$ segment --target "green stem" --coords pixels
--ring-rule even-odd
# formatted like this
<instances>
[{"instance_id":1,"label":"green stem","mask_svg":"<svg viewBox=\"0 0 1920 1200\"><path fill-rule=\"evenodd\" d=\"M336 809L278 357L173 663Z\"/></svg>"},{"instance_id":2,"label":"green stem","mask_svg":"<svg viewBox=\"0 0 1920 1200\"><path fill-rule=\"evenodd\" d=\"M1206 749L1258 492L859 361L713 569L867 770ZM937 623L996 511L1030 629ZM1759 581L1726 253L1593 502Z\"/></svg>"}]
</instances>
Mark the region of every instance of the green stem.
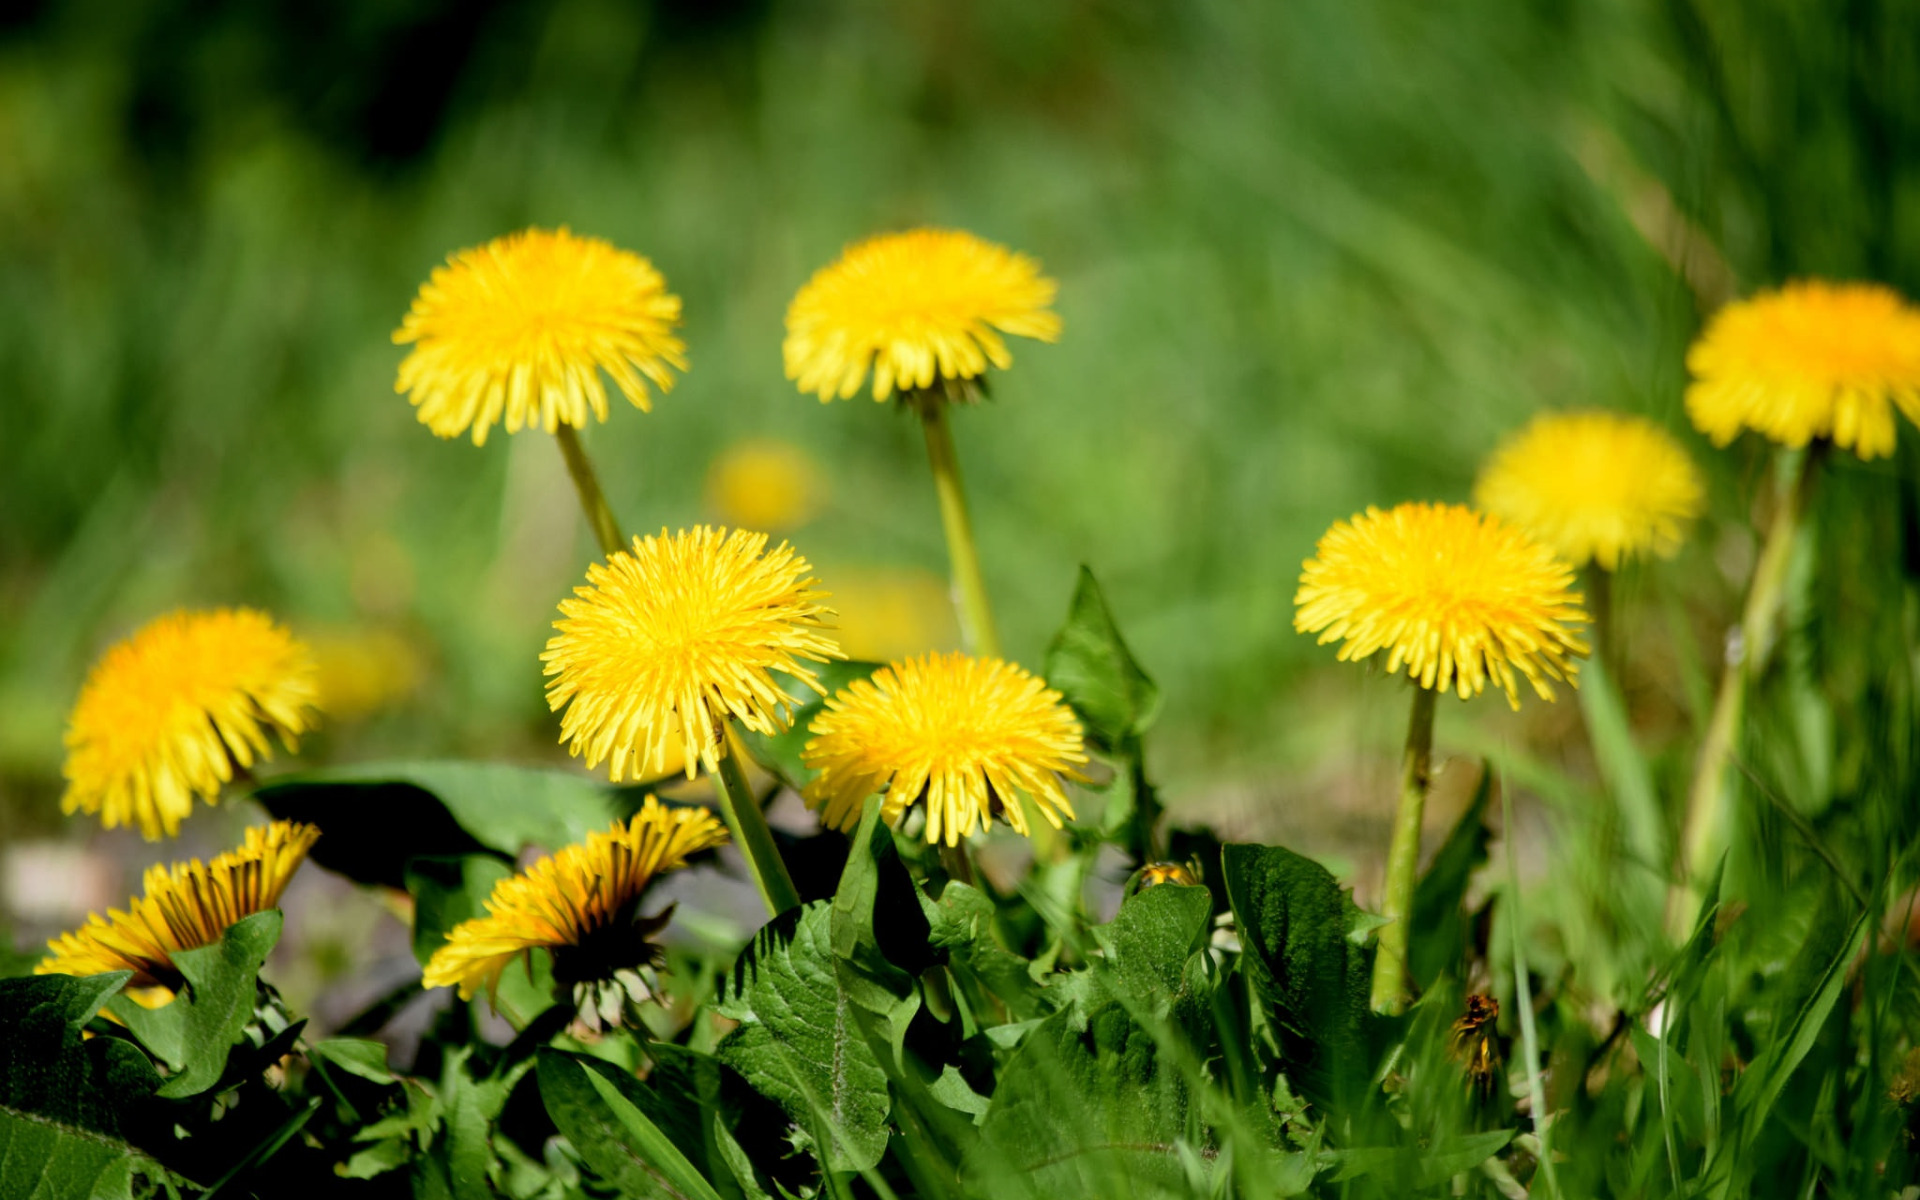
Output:
<instances>
[{"instance_id":1,"label":"green stem","mask_svg":"<svg viewBox=\"0 0 1920 1200\"><path fill-rule=\"evenodd\" d=\"M1589 564L1587 571L1587 607L1593 622L1591 629L1592 657L1601 660L1620 679L1619 667L1621 662L1615 644L1613 614L1613 573L1596 561Z\"/></svg>"},{"instance_id":2,"label":"green stem","mask_svg":"<svg viewBox=\"0 0 1920 1200\"><path fill-rule=\"evenodd\" d=\"M1002 656L972 529L960 473L946 413L947 401L936 392L921 392L914 397L914 405L921 417L947 542L964 641L972 653L986 658Z\"/></svg>"},{"instance_id":3,"label":"green stem","mask_svg":"<svg viewBox=\"0 0 1920 1200\"><path fill-rule=\"evenodd\" d=\"M1807 450L1771 526L1751 582L1735 645L1729 647L1717 696L1701 748L1683 829L1682 876L1692 884L1707 876L1726 847L1731 806L1728 769L1739 733L1747 688L1763 671L1777 635L1778 619L1785 600L1788 571L1804 520L1823 447L1818 444ZM1689 913L1675 912L1676 920L1687 921Z\"/></svg>"},{"instance_id":4,"label":"green stem","mask_svg":"<svg viewBox=\"0 0 1920 1200\"><path fill-rule=\"evenodd\" d=\"M1430 778L1431 747L1437 692L1416 683L1403 762L1398 806L1391 840L1381 914L1389 922L1380 928L1370 999L1374 1011L1395 1016L1404 1010L1406 1004L1409 926L1416 880L1425 802Z\"/></svg>"},{"instance_id":5,"label":"green stem","mask_svg":"<svg viewBox=\"0 0 1920 1200\"><path fill-rule=\"evenodd\" d=\"M626 548L625 539L598 483L597 476L573 426L563 423L556 429L555 436L580 500L583 510L605 556L609 558L615 553Z\"/></svg>"},{"instance_id":6,"label":"green stem","mask_svg":"<svg viewBox=\"0 0 1920 1200\"><path fill-rule=\"evenodd\" d=\"M781 857L756 797L749 785L735 749L735 736L729 719L720 726L721 748L715 780L724 818L736 845L741 849L770 915L776 916L800 904L800 898Z\"/></svg>"},{"instance_id":7,"label":"green stem","mask_svg":"<svg viewBox=\"0 0 1920 1200\"><path fill-rule=\"evenodd\" d=\"M976 879L967 843L963 839L960 843L950 846L943 841L939 844L938 855L943 868L952 880L971 886L976 886Z\"/></svg>"}]
</instances>

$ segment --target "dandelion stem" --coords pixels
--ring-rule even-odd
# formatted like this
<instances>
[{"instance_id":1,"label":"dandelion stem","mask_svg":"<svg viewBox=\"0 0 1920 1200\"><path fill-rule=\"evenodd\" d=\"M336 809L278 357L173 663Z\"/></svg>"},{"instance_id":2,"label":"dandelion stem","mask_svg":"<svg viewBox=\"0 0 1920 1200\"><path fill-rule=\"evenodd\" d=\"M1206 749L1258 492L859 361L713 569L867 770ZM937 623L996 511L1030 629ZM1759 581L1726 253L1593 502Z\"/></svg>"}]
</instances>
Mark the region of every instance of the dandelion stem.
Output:
<instances>
[{"instance_id":1,"label":"dandelion stem","mask_svg":"<svg viewBox=\"0 0 1920 1200\"><path fill-rule=\"evenodd\" d=\"M736 735L729 719L721 728L722 737L717 769L714 776L724 818L735 842L742 852L770 914L776 916L800 904L800 898L781 857L756 796L749 786L735 747Z\"/></svg>"},{"instance_id":2,"label":"dandelion stem","mask_svg":"<svg viewBox=\"0 0 1920 1200\"><path fill-rule=\"evenodd\" d=\"M1803 524L1824 444L1818 443L1806 451L1775 515L1753 575L1738 632L1730 638L1722 677L1699 757L1684 825L1682 875L1689 885L1709 874L1727 842L1731 804L1727 770L1739 734L1747 688L1764 668L1772 649L1785 596L1788 570ZM1688 912L1676 910L1669 917L1681 922L1689 921Z\"/></svg>"},{"instance_id":3,"label":"dandelion stem","mask_svg":"<svg viewBox=\"0 0 1920 1200\"><path fill-rule=\"evenodd\" d=\"M608 557L625 548L625 539L598 483L597 476L574 427L563 422L556 427L555 435L586 516L604 555Z\"/></svg>"},{"instance_id":4,"label":"dandelion stem","mask_svg":"<svg viewBox=\"0 0 1920 1200\"><path fill-rule=\"evenodd\" d=\"M960 473L946 413L947 401L935 391L916 394L914 405L921 418L939 502L964 640L970 652L983 657L1000 657L1001 652L975 542Z\"/></svg>"},{"instance_id":5,"label":"dandelion stem","mask_svg":"<svg viewBox=\"0 0 1920 1200\"><path fill-rule=\"evenodd\" d=\"M1416 684L1404 755L1398 804L1390 847L1381 914L1389 922L1380 928L1370 999L1374 1011L1395 1016L1405 1009L1410 917L1416 880L1425 801L1430 779L1431 742L1438 692Z\"/></svg>"}]
</instances>

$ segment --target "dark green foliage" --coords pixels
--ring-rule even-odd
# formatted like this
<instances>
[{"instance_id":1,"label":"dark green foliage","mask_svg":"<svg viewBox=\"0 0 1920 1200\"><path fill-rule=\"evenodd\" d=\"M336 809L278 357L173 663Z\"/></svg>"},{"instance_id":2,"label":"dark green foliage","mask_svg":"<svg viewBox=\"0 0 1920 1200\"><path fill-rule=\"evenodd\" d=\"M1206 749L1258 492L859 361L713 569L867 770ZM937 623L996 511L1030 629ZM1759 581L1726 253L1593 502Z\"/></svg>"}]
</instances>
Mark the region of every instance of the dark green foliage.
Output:
<instances>
[{"instance_id":1,"label":"dark green foliage","mask_svg":"<svg viewBox=\"0 0 1920 1200\"><path fill-rule=\"evenodd\" d=\"M1222 871L1242 941L1242 964L1270 1009L1290 1077L1312 1098L1325 1103L1353 1099L1353 1091L1368 1074L1364 1056L1370 959L1358 939L1362 916L1349 895L1320 864L1281 848L1233 845L1223 848Z\"/></svg>"}]
</instances>

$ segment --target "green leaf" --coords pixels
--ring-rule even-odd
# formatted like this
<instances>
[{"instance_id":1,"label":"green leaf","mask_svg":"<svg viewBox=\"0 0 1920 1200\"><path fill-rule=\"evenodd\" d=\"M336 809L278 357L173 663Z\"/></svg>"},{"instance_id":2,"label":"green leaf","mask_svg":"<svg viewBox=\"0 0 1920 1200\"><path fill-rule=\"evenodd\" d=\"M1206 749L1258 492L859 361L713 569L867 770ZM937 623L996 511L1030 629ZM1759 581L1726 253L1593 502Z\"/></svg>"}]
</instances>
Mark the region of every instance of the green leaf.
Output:
<instances>
[{"instance_id":1,"label":"green leaf","mask_svg":"<svg viewBox=\"0 0 1920 1200\"><path fill-rule=\"evenodd\" d=\"M148 1050L175 1072L158 1091L163 1098L194 1096L221 1081L230 1051L240 1040L255 1011L257 975L279 939L283 923L282 913L271 909L242 919L226 930L219 943L170 955L187 985L169 1004L147 1010L123 995L114 999L107 1006Z\"/></svg>"},{"instance_id":2,"label":"green leaf","mask_svg":"<svg viewBox=\"0 0 1920 1200\"><path fill-rule=\"evenodd\" d=\"M358 765L277 778L253 794L277 818L315 823L324 832L310 854L318 864L360 881L404 888L407 862L418 857L458 857L489 851L511 862L527 845L555 848L583 840L587 833L603 830L632 811L628 793L578 773L492 764L423 761Z\"/></svg>"},{"instance_id":3,"label":"green leaf","mask_svg":"<svg viewBox=\"0 0 1920 1200\"><path fill-rule=\"evenodd\" d=\"M1177 1144L1189 1134L1185 1091L1176 1074L1161 1062L1153 1039L1118 1006L1109 1006L1089 1018L1084 1034L1075 1032L1069 1012L1061 1012L1031 1031L1002 1073L981 1124L979 1141L967 1160L967 1174L975 1185L967 1194L1041 1198L1126 1196L1140 1199L1191 1196Z\"/></svg>"},{"instance_id":4,"label":"green leaf","mask_svg":"<svg viewBox=\"0 0 1920 1200\"><path fill-rule=\"evenodd\" d=\"M1212 897L1205 887L1164 884L1144 889L1125 900L1113 922L1092 931L1105 950L1123 992L1150 1003L1155 1016L1165 1017L1177 1000L1189 997L1188 959L1204 946L1212 917Z\"/></svg>"},{"instance_id":5,"label":"green leaf","mask_svg":"<svg viewBox=\"0 0 1920 1200\"><path fill-rule=\"evenodd\" d=\"M444 944L450 931L464 921L485 915L484 903L498 882L513 875L511 865L492 856L475 854L456 858L415 858L404 867L405 886L414 899L412 948L417 960L424 966Z\"/></svg>"},{"instance_id":6,"label":"green leaf","mask_svg":"<svg viewBox=\"0 0 1920 1200\"><path fill-rule=\"evenodd\" d=\"M54 974L0 980L0 1097L0 1196L30 1200L83 1200L95 1196L117 1198L151 1194L170 1174L131 1142L144 1131L139 1112L160 1086L160 1078L142 1051L124 1038L81 1038L82 1028L131 975L125 971L82 978Z\"/></svg>"},{"instance_id":7,"label":"green leaf","mask_svg":"<svg viewBox=\"0 0 1920 1200\"><path fill-rule=\"evenodd\" d=\"M860 661L834 661L814 668L824 697L793 677L782 677L786 692L795 702L792 721L785 730L771 736L743 730L742 739L754 760L796 791L803 789L818 774L802 762L802 754L810 735L809 728L813 719L823 708L827 699L856 680L867 678L885 664Z\"/></svg>"},{"instance_id":8,"label":"green leaf","mask_svg":"<svg viewBox=\"0 0 1920 1200\"><path fill-rule=\"evenodd\" d=\"M1140 667L1123 640L1093 573L1083 564L1066 622L1048 646L1042 672L1051 686L1058 689L1083 722L1089 736L1098 748L1111 753L1143 734L1157 716L1162 696L1157 686Z\"/></svg>"},{"instance_id":9,"label":"green leaf","mask_svg":"<svg viewBox=\"0 0 1920 1200\"><path fill-rule=\"evenodd\" d=\"M671 1200L721 1200L720 1196L686 1157L618 1086L583 1061L560 1051L542 1049L538 1054L538 1076L541 1096L553 1121L595 1172L624 1195L640 1197L665 1197Z\"/></svg>"},{"instance_id":10,"label":"green leaf","mask_svg":"<svg viewBox=\"0 0 1920 1200\"><path fill-rule=\"evenodd\" d=\"M355 1038L333 1038L316 1042L308 1052L308 1057L377 1084L392 1084L397 1081L387 1065L388 1047L382 1042Z\"/></svg>"},{"instance_id":11,"label":"green leaf","mask_svg":"<svg viewBox=\"0 0 1920 1200\"><path fill-rule=\"evenodd\" d=\"M1365 1177L1386 1177L1381 1184L1420 1189L1439 1186L1455 1175L1475 1168L1501 1150L1513 1139L1515 1130L1507 1129L1443 1139L1429 1146L1413 1147L1365 1147L1332 1152L1338 1167L1328 1181L1334 1183Z\"/></svg>"},{"instance_id":12,"label":"green leaf","mask_svg":"<svg viewBox=\"0 0 1920 1200\"><path fill-rule=\"evenodd\" d=\"M1425 992L1444 971L1463 962L1469 933L1462 905L1474 871L1486 862L1491 833L1485 821L1494 775L1490 764L1485 764L1474 797L1418 882L1410 914L1409 953L1410 974L1416 988Z\"/></svg>"},{"instance_id":13,"label":"green leaf","mask_svg":"<svg viewBox=\"0 0 1920 1200\"><path fill-rule=\"evenodd\" d=\"M889 1103L886 1072L863 1031L853 997L842 983L832 952L832 906L819 900L781 915L762 929L737 963L718 1009L742 1022L718 1047L717 1056L781 1106L801 1127L816 1131L830 1170L864 1170L875 1166L886 1149Z\"/></svg>"},{"instance_id":14,"label":"green leaf","mask_svg":"<svg viewBox=\"0 0 1920 1200\"><path fill-rule=\"evenodd\" d=\"M1320 864L1283 848L1228 844L1222 851L1223 877L1243 947L1242 964L1250 970L1259 993L1272 1006L1290 1076L1306 1094L1324 1103L1364 1079L1363 1042L1367 1015L1368 955L1346 937L1357 910L1346 892Z\"/></svg>"}]
</instances>

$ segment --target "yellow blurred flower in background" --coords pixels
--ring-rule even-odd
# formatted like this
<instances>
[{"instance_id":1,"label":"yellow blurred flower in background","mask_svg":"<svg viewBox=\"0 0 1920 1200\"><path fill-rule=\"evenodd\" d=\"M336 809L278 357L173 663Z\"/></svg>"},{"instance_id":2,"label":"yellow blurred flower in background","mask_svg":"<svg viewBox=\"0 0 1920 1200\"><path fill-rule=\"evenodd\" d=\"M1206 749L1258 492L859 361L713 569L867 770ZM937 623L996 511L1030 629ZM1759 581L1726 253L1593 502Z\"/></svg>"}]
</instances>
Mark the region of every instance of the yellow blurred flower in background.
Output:
<instances>
[{"instance_id":1,"label":"yellow blurred flower in background","mask_svg":"<svg viewBox=\"0 0 1920 1200\"><path fill-rule=\"evenodd\" d=\"M1687 366L1693 378L1684 401L1694 424L1719 445L1726 445L1745 428L1792 448L1823 437L1867 460L1891 454L1897 441L1893 408L1920 422L1920 312L1891 289L1877 284L1803 281L1719 309L1688 353Z\"/></svg>"},{"instance_id":2,"label":"yellow blurred flower in background","mask_svg":"<svg viewBox=\"0 0 1920 1200\"><path fill-rule=\"evenodd\" d=\"M242 846L203 864L198 860L148 868L143 880L144 895L131 900L128 911L110 910L105 918L93 914L81 929L49 941L51 954L34 968L37 974L57 973L82 976L121 970L133 971L128 988L177 990L182 981L170 955L218 942L229 927L245 917L276 907L284 889L321 833L315 826L285 822L248 828Z\"/></svg>"},{"instance_id":3,"label":"yellow blurred flower in background","mask_svg":"<svg viewBox=\"0 0 1920 1200\"><path fill-rule=\"evenodd\" d=\"M318 671L319 706L333 722L358 720L406 698L417 688L425 672L421 656L411 641L390 629L359 629L320 632L308 636Z\"/></svg>"},{"instance_id":4,"label":"yellow blurred flower in background","mask_svg":"<svg viewBox=\"0 0 1920 1200\"><path fill-rule=\"evenodd\" d=\"M803 759L820 773L804 794L829 826L847 830L858 823L867 796L883 795L882 818L896 825L913 804L926 804L926 841L953 846L977 830L983 833L997 814L1023 835L1029 830L1020 797L1031 798L1046 821L1056 829L1074 812L1060 781L1088 761L1079 722L1057 692L1015 664L956 653L928 655L892 664L834 694L813 721Z\"/></svg>"},{"instance_id":5,"label":"yellow blurred flower in background","mask_svg":"<svg viewBox=\"0 0 1920 1200\"><path fill-rule=\"evenodd\" d=\"M960 639L949 587L944 579L928 571L911 568L879 567L833 570L837 641L851 659L875 662L891 662L929 651L952 649Z\"/></svg>"},{"instance_id":6,"label":"yellow blurred flower in background","mask_svg":"<svg viewBox=\"0 0 1920 1200\"><path fill-rule=\"evenodd\" d=\"M710 465L706 482L707 502L724 524L781 533L802 526L814 518L824 495L824 478L815 460L804 449L792 443L775 439L749 439L729 445Z\"/></svg>"},{"instance_id":7,"label":"yellow blurred flower in background","mask_svg":"<svg viewBox=\"0 0 1920 1200\"><path fill-rule=\"evenodd\" d=\"M1640 555L1672 556L1681 544L1685 526L1701 512L1705 489L1698 471L1680 444L1658 425L1642 417L1605 411L1543 414L1503 442L1485 464L1474 488L1475 503L1487 512L1533 533L1576 568L1595 560L1606 570L1616 570L1623 560Z\"/></svg>"},{"instance_id":8,"label":"yellow blurred flower in background","mask_svg":"<svg viewBox=\"0 0 1920 1200\"><path fill-rule=\"evenodd\" d=\"M824 594L813 590L810 564L784 543L769 551L767 534L700 526L677 534L633 538L632 549L588 568L588 585L560 604L563 618L543 654L551 709L566 708L560 736L590 769L609 759L612 780L658 777L669 759L668 741L679 742L689 777L699 762L715 770L724 723L730 716L752 731L772 734L789 721L793 702L771 673L780 672L818 689L806 662L845 657L824 630Z\"/></svg>"},{"instance_id":9,"label":"yellow blurred flower in background","mask_svg":"<svg viewBox=\"0 0 1920 1200\"><path fill-rule=\"evenodd\" d=\"M894 391L931 388L937 379L964 380L981 376L989 365L1005 368L1012 362L1002 334L1054 341L1060 336L1060 319L1050 308L1057 288L1033 259L958 230L919 229L876 236L849 246L838 260L817 272L797 293L789 308L783 354L787 377L824 401L855 396L872 369L874 400L884 402Z\"/></svg>"},{"instance_id":10,"label":"yellow blurred flower in background","mask_svg":"<svg viewBox=\"0 0 1920 1200\"><path fill-rule=\"evenodd\" d=\"M681 318L681 301L649 261L596 238L576 236L563 227L555 231L528 229L452 255L422 287L392 341L413 346L399 368L395 391L409 394L420 418L437 436L450 439L470 430L475 445L484 444L491 426L502 421L508 434L533 426L553 434L561 424L583 429L591 415L604 422L610 414L602 370L637 408L649 410L648 380L664 394L674 386L673 368L686 370L685 345L673 332Z\"/></svg>"},{"instance_id":11,"label":"yellow blurred flower in background","mask_svg":"<svg viewBox=\"0 0 1920 1200\"><path fill-rule=\"evenodd\" d=\"M104 653L88 675L68 722L63 811L99 814L106 828L135 824L149 841L174 834L198 795L211 804L236 771L272 757L267 734L276 733L290 752L297 746L297 735L313 727L319 696L316 664L308 648L264 613L239 607L206 612L178 612L158 618Z\"/></svg>"},{"instance_id":12,"label":"yellow blurred flower in background","mask_svg":"<svg viewBox=\"0 0 1920 1200\"><path fill-rule=\"evenodd\" d=\"M611 978L615 972L657 965L658 950L651 939L667 922L668 912L645 918L637 909L646 889L659 874L685 866L688 855L726 843L729 834L719 820L702 808L668 808L649 795L639 813L605 833L596 832L496 884L485 904L487 916L466 921L453 929L424 969L423 984L429 988L456 986L465 1000L484 987L491 992L511 960L540 947L553 952L555 980L577 986Z\"/></svg>"},{"instance_id":13,"label":"yellow blurred flower in background","mask_svg":"<svg viewBox=\"0 0 1920 1200\"><path fill-rule=\"evenodd\" d=\"M1463 506L1418 502L1385 511L1371 507L1351 520L1335 522L1305 564L1296 596L1295 629L1318 634L1320 645L1340 640L1339 660L1360 660L1386 648L1388 674L1404 669L1422 687L1472 697L1491 685L1504 690L1517 709L1516 670L1544 700L1554 699L1549 680L1576 681L1578 665L1573 658L1589 649L1573 627L1589 623L1570 567L1545 545L1519 529Z\"/></svg>"}]
</instances>

